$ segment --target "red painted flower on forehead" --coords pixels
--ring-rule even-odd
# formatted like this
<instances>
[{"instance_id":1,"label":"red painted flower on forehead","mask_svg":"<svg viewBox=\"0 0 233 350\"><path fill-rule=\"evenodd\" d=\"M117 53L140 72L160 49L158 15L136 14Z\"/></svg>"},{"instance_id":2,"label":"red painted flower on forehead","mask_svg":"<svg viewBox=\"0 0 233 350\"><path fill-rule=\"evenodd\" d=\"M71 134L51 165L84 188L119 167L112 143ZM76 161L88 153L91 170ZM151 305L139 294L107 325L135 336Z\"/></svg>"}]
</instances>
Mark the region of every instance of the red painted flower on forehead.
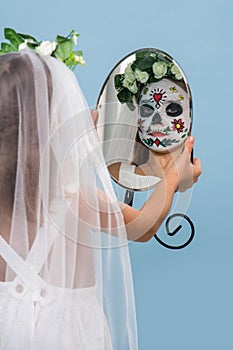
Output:
<instances>
[{"instance_id":1,"label":"red painted flower on forehead","mask_svg":"<svg viewBox=\"0 0 233 350\"><path fill-rule=\"evenodd\" d=\"M183 123L182 119L175 119L171 122L173 125L173 130L175 130L179 133L183 132L184 126L184 121Z\"/></svg>"}]
</instances>

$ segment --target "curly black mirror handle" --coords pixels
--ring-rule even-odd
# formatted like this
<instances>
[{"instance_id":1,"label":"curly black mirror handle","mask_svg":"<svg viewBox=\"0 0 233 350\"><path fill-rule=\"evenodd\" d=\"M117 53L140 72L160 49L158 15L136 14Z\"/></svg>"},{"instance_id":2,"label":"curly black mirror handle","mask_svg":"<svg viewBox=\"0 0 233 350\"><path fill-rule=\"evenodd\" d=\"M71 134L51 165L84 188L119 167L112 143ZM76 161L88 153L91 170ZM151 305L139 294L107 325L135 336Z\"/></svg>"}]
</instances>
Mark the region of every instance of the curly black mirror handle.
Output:
<instances>
[{"instance_id":1,"label":"curly black mirror handle","mask_svg":"<svg viewBox=\"0 0 233 350\"><path fill-rule=\"evenodd\" d=\"M189 245L193 239L195 234L195 230L194 225L190 218L186 215L181 213L175 213L173 214L167 218L165 225L167 234L170 236L174 236L179 232L182 227L182 225L177 226L172 232L170 231L169 226L171 220L175 217L182 217L189 223L191 232L190 235L189 239L184 243L180 245L176 246L170 245L164 242L155 234L154 237L161 245L169 249L176 250L182 249Z\"/></svg>"},{"instance_id":2,"label":"curly black mirror handle","mask_svg":"<svg viewBox=\"0 0 233 350\"><path fill-rule=\"evenodd\" d=\"M161 240L155 233L154 237L160 244L166 248L174 250L177 250L182 249L189 245L193 239L195 234L195 230L194 225L190 218L186 215L181 213L175 213L173 214L167 218L165 225L167 234L171 237L176 235L180 230L182 227L182 225L179 225L171 232L169 228L170 221L175 217L182 217L188 222L190 226L191 232L189 239L184 243L181 245L176 246L174 245L169 245ZM129 205L132 206L134 197L134 191L127 190L125 194L124 202Z\"/></svg>"}]
</instances>

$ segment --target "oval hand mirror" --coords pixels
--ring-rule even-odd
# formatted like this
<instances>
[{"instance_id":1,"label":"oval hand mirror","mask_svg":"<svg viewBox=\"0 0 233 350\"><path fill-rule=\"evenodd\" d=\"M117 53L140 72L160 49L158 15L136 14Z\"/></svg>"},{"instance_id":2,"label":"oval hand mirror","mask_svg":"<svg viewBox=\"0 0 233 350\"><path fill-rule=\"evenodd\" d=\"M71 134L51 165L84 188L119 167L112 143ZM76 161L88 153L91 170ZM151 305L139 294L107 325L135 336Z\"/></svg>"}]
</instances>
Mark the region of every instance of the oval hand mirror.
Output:
<instances>
[{"instance_id":1,"label":"oval hand mirror","mask_svg":"<svg viewBox=\"0 0 233 350\"><path fill-rule=\"evenodd\" d=\"M98 118L97 131L102 144L105 160L112 178L121 186L131 191L147 190L154 187L168 171L172 163L171 159L179 155L191 130L192 118L192 102L190 89L183 71L173 58L166 53L157 49L150 48L138 50L126 56L113 68L104 83L97 102Z\"/></svg>"}]
</instances>

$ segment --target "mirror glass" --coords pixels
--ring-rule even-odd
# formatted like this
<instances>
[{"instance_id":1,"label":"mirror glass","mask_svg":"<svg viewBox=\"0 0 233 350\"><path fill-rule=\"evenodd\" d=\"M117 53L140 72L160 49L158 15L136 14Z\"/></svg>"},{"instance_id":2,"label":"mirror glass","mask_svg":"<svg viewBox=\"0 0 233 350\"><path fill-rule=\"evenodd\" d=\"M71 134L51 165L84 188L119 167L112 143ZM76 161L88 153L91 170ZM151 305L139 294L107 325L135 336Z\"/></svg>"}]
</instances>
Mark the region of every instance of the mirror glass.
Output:
<instances>
[{"instance_id":1,"label":"mirror glass","mask_svg":"<svg viewBox=\"0 0 233 350\"><path fill-rule=\"evenodd\" d=\"M178 157L191 130L192 118L192 102L190 89L185 76L181 68L170 55L160 50L152 48L138 50L124 57L111 71L104 83L99 96L97 104L98 115L97 130L102 146L105 160L113 180L126 189L136 191L147 190L154 187L169 170L174 160Z\"/></svg>"}]
</instances>

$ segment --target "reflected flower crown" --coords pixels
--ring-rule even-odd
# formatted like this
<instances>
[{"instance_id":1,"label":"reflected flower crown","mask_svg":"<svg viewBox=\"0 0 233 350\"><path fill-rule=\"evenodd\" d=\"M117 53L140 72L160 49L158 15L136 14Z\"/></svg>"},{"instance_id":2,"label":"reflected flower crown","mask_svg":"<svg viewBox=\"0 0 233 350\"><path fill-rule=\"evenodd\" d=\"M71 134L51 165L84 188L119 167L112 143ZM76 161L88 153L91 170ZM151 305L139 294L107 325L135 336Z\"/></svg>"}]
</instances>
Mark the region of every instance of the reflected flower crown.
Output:
<instances>
[{"instance_id":1,"label":"reflected flower crown","mask_svg":"<svg viewBox=\"0 0 233 350\"><path fill-rule=\"evenodd\" d=\"M135 106L134 102L138 102L142 89L147 85L151 83L156 82L166 77L176 81L183 81L183 76L177 65L172 62L165 54L161 53L155 53L147 50L145 51L141 51L136 53L136 58L133 62L128 64L123 74L119 74L115 75L114 80L114 84L117 91L118 91L117 96L118 100L123 104L125 102L130 110L135 110Z\"/></svg>"},{"instance_id":2,"label":"reflected flower crown","mask_svg":"<svg viewBox=\"0 0 233 350\"><path fill-rule=\"evenodd\" d=\"M17 33L14 29L10 28L4 28L4 36L10 43L2 42L1 45L0 54L18 51L23 50L21 49L29 48L35 51L39 54L43 56L52 56L65 63L70 69L74 70L78 64L83 65L85 64L82 51L78 50L74 50L74 48L77 43L77 38L81 35L73 30L65 37L58 35L53 42L47 41L39 41L30 35L26 34Z\"/></svg>"}]
</instances>

